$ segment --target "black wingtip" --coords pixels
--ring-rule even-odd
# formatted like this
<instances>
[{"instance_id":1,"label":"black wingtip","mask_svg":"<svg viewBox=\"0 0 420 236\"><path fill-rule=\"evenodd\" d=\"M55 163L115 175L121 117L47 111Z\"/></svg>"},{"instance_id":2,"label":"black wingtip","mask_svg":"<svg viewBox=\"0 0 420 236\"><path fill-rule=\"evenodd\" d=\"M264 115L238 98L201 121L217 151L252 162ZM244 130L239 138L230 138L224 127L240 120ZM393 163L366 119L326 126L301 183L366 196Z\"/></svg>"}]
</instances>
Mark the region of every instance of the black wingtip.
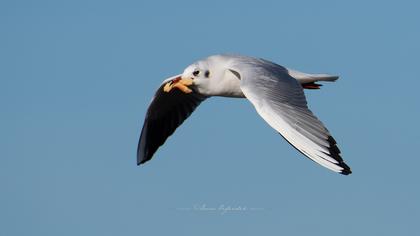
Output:
<instances>
[{"instance_id":1,"label":"black wingtip","mask_svg":"<svg viewBox=\"0 0 420 236\"><path fill-rule=\"evenodd\" d=\"M328 141L330 146L328 149L330 153L331 157L332 157L340 163L338 165L344 169L342 170L341 170L340 174L344 175L348 175L352 173L352 172L349 166L345 163L340 155L341 151L338 148L336 144L336 140L331 136L329 136L327 140Z\"/></svg>"},{"instance_id":2,"label":"black wingtip","mask_svg":"<svg viewBox=\"0 0 420 236\"><path fill-rule=\"evenodd\" d=\"M344 169L339 173L343 175L347 175L352 174L352 172L349 166L343 162L343 163L340 164L340 166L344 168Z\"/></svg>"},{"instance_id":3,"label":"black wingtip","mask_svg":"<svg viewBox=\"0 0 420 236\"><path fill-rule=\"evenodd\" d=\"M137 166L139 166L143 164L151 159L151 157L147 158L146 155L142 155L140 152L137 156Z\"/></svg>"},{"instance_id":4,"label":"black wingtip","mask_svg":"<svg viewBox=\"0 0 420 236\"><path fill-rule=\"evenodd\" d=\"M137 157L136 155L137 161L137 166L139 166L144 163L143 153L142 155L143 150L140 149L142 149L141 147L142 137L140 137L140 139L137 151Z\"/></svg>"}]
</instances>

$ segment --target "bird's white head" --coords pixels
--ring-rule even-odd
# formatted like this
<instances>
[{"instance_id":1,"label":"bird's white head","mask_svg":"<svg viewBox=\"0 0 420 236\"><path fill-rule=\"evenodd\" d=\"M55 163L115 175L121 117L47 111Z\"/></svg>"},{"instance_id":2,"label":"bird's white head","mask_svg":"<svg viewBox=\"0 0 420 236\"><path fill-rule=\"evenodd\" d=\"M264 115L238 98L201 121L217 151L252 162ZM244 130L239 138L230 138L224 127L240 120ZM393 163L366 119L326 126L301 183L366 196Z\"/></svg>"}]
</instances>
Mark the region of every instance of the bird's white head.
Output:
<instances>
[{"instance_id":1,"label":"bird's white head","mask_svg":"<svg viewBox=\"0 0 420 236\"><path fill-rule=\"evenodd\" d=\"M206 61L199 61L195 63L188 66L184 71L181 77L183 79L190 79L194 80L194 84L197 85L209 81L210 77L213 76L211 70L209 63Z\"/></svg>"},{"instance_id":2,"label":"bird's white head","mask_svg":"<svg viewBox=\"0 0 420 236\"><path fill-rule=\"evenodd\" d=\"M194 63L188 66L184 71L181 77L183 79L191 79L193 82L193 87L201 93L205 94L206 93L205 88L210 88L213 81L215 77L215 68L209 62L209 60L202 60Z\"/></svg>"},{"instance_id":3,"label":"bird's white head","mask_svg":"<svg viewBox=\"0 0 420 236\"><path fill-rule=\"evenodd\" d=\"M193 85L192 88L204 95L211 96L222 96L239 97L243 97L243 94L239 87L239 81L238 77L233 74L231 68L233 58L231 57L220 55L215 55L202 60L196 62L187 67L182 74L181 78L185 80L191 80Z\"/></svg>"}]
</instances>

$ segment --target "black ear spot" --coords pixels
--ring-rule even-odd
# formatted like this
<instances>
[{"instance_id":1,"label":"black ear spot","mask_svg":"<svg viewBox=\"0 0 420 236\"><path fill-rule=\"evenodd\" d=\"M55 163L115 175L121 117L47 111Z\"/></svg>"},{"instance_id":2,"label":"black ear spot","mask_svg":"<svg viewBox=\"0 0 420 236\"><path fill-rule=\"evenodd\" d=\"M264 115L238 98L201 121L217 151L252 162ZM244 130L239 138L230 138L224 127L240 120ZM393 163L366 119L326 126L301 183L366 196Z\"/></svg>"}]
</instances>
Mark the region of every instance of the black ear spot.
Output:
<instances>
[{"instance_id":1,"label":"black ear spot","mask_svg":"<svg viewBox=\"0 0 420 236\"><path fill-rule=\"evenodd\" d=\"M204 75L205 75L206 78L209 78L210 74L210 71L208 70L206 70Z\"/></svg>"},{"instance_id":2,"label":"black ear spot","mask_svg":"<svg viewBox=\"0 0 420 236\"><path fill-rule=\"evenodd\" d=\"M228 70L233 73L240 81L241 79L241 75L239 74L240 73L234 70L230 69Z\"/></svg>"}]
</instances>

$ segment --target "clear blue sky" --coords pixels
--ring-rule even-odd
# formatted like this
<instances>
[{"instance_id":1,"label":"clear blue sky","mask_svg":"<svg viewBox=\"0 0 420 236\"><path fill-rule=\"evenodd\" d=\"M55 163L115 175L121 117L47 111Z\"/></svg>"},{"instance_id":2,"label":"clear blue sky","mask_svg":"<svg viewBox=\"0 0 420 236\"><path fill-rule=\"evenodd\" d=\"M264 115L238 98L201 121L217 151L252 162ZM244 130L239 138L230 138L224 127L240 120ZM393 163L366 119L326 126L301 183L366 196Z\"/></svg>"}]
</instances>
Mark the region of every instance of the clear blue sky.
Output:
<instances>
[{"instance_id":1,"label":"clear blue sky","mask_svg":"<svg viewBox=\"0 0 420 236\"><path fill-rule=\"evenodd\" d=\"M3 1L0 7L0 235L204 235L401 235L412 235L418 232L418 221L420 217L419 156L417 149L420 145L419 125L420 115L419 102L420 18L418 1L273 1L231 3L224 1ZM345 159L354 172L349 176L341 176L311 162L291 147L257 115L252 106L246 100L214 98L203 103L195 113L158 152L152 161L141 167L136 166L136 151L138 138L147 106L155 90L163 79L178 73L195 60L224 51L265 58L301 71L339 74L340 81L325 85L321 90L306 92L311 109L323 120L338 142ZM261 209L225 213L195 209L201 207L216 208L220 205Z\"/></svg>"}]
</instances>

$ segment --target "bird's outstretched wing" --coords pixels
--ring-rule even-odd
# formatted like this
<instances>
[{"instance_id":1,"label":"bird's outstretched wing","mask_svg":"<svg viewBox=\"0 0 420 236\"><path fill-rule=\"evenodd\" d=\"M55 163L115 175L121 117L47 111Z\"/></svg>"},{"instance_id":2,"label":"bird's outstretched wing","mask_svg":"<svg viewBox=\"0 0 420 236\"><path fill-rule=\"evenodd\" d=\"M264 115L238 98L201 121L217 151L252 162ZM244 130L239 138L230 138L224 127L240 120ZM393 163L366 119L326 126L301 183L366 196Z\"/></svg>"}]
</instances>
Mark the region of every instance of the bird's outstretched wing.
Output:
<instances>
[{"instance_id":1,"label":"bird's outstretched wing","mask_svg":"<svg viewBox=\"0 0 420 236\"><path fill-rule=\"evenodd\" d=\"M137 164L139 165L144 163L151 159L153 155L157 150L166 140L191 114L202 101L206 99L206 97L195 92L186 93L178 89L173 89L169 91L164 91L165 85L171 81L179 80L179 75L168 79L162 84L156 92L147 111L144 123L141 133L137 151Z\"/></svg>"},{"instance_id":2,"label":"bird's outstretched wing","mask_svg":"<svg viewBox=\"0 0 420 236\"><path fill-rule=\"evenodd\" d=\"M288 74L287 69L276 64L265 61L260 61L258 65L247 66L241 70L245 74L241 74L241 88L245 96L249 99L263 119L273 128L277 131L292 145L304 155L323 166L336 172L346 175L351 173L350 167L346 165L340 155L340 151L337 146L335 141L320 120L308 109L306 99L302 87L297 80L293 78Z\"/></svg>"}]
</instances>

